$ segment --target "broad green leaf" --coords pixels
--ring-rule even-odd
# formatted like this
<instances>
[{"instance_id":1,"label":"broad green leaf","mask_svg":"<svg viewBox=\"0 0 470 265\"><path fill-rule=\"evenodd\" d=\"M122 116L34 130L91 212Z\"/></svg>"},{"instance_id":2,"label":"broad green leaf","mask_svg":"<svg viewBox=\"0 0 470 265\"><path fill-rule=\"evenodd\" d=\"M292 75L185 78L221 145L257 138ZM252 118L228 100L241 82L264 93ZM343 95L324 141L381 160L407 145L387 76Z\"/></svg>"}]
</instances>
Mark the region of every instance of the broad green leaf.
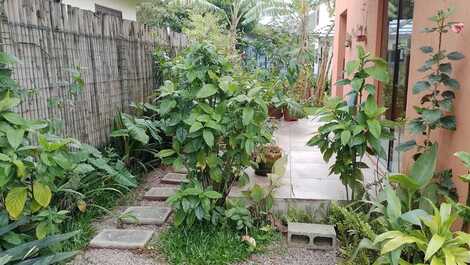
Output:
<instances>
[{"instance_id":1,"label":"broad green leaf","mask_svg":"<svg viewBox=\"0 0 470 265\"><path fill-rule=\"evenodd\" d=\"M14 107L20 104L21 103L21 99L16 97L10 97L8 93L7 95L3 96L5 97L0 102L0 112L2 112L6 110L9 110Z\"/></svg>"},{"instance_id":2,"label":"broad green leaf","mask_svg":"<svg viewBox=\"0 0 470 265\"><path fill-rule=\"evenodd\" d=\"M48 233L48 226L47 222L42 222L37 225L35 230L36 232L36 236L38 239L42 239L46 237Z\"/></svg>"},{"instance_id":3,"label":"broad green leaf","mask_svg":"<svg viewBox=\"0 0 470 265\"><path fill-rule=\"evenodd\" d=\"M455 61L464 59L465 57L462 53L458 52L452 52L448 54L447 57L449 60L453 60Z\"/></svg>"},{"instance_id":4,"label":"broad green leaf","mask_svg":"<svg viewBox=\"0 0 470 265\"><path fill-rule=\"evenodd\" d=\"M378 107L374 97L370 95L369 95L366 102L365 101L364 110L365 112L368 117L372 118L378 115Z\"/></svg>"},{"instance_id":5,"label":"broad green leaf","mask_svg":"<svg viewBox=\"0 0 470 265\"><path fill-rule=\"evenodd\" d=\"M419 49L423 52L423 53L428 54L433 52L433 47L429 46L424 46Z\"/></svg>"},{"instance_id":6,"label":"broad green leaf","mask_svg":"<svg viewBox=\"0 0 470 265\"><path fill-rule=\"evenodd\" d=\"M43 207L47 207L48 206L50 202L52 197L52 193L49 187L50 186L48 186L37 181L33 181L33 194L35 201Z\"/></svg>"},{"instance_id":7,"label":"broad green leaf","mask_svg":"<svg viewBox=\"0 0 470 265\"><path fill-rule=\"evenodd\" d=\"M431 180L434 174L436 168L437 158L437 143L429 148L429 150L420 155L416 162L413 165L410 171L410 176L419 184L421 188L426 186Z\"/></svg>"},{"instance_id":8,"label":"broad green leaf","mask_svg":"<svg viewBox=\"0 0 470 265\"><path fill-rule=\"evenodd\" d=\"M245 124L245 126L251 123L253 119L254 115L254 109L251 107L246 107L243 109L242 120L244 126Z\"/></svg>"},{"instance_id":9,"label":"broad green leaf","mask_svg":"<svg viewBox=\"0 0 470 265\"><path fill-rule=\"evenodd\" d=\"M375 65L371 67L367 68L364 69L367 74L368 74L375 79L382 82L387 83L389 82L390 78L389 71L388 73L388 68L386 63L375 61Z\"/></svg>"},{"instance_id":10,"label":"broad green leaf","mask_svg":"<svg viewBox=\"0 0 470 265\"><path fill-rule=\"evenodd\" d=\"M203 136L204 140L209 147L212 147L214 144L214 137L213 133L209 130L205 129L204 131L203 129Z\"/></svg>"},{"instance_id":11,"label":"broad green leaf","mask_svg":"<svg viewBox=\"0 0 470 265\"><path fill-rule=\"evenodd\" d=\"M159 159L160 158L164 158L169 157L175 154L176 152L172 149L165 149L161 150L158 154Z\"/></svg>"},{"instance_id":12,"label":"broad green leaf","mask_svg":"<svg viewBox=\"0 0 470 265\"><path fill-rule=\"evenodd\" d=\"M347 145L349 142L351 138L351 132L348 130L344 130L341 134L341 142L343 146Z\"/></svg>"},{"instance_id":13,"label":"broad green leaf","mask_svg":"<svg viewBox=\"0 0 470 265\"><path fill-rule=\"evenodd\" d=\"M24 164L21 160L13 160L12 163L16 166L17 170L16 169L17 176L21 178L26 176L26 168Z\"/></svg>"},{"instance_id":14,"label":"broad green leaf","mask_svg":"<svg viewBox=\"0 0 470 265\"><path fill-rule=\"evenodd\" d=\"M371 120L367 120L367 122L368 128L370 132L375 138L380 139L381 135L381 126L379 121L374 119L369 119Z\"/></svg>"},{"instance_id":15,"label":"broad green leaf","mask_svg":"<svg viewBox=\"0 0 470 265\"><path fill-rule=\"evenodd\" d=\"M340 80L335 83L335 85L339 86L343 86L351 84L351 80L347 79L342 79L344 80Z\"/></svg>"},{"instance_id":16,"label":"broad green leaf","mask_svg":"<svg viewBox=\"0 0 470 265\"><path fill-rule=\"evenodd\" d=\"M401 215L402 214L401 207L401 202L398 196L395 191L390 187L392 186L387 186L386 185L385 190L387 201L387 207L386 209L387 217L394 221L398 219Z\"/></svg>"},{"instance_id":17,"label":"broad green leaf","mask_svg":"<svg viewBox=\"0 0 470 265\"><path fill-rule=\"evenodd\" d=\"M22 126L26 124L27 123L24 118L19 115L19 114L12 112L7 112L2 114L3 118L4 118L9 122L16 125Z\"/></svg>"},{"instance_id":18,"label":"broad green leaf","mask_svg":"<svg viewBox=\"0 0 470 265\"><path fill-rule=\"evenodd\" d=\"M422 92L430 88L431 86L431 84L427 81L418 81L413 87L413 94L417 94Z\"/></svg>"},{"instance_id":19,"label":"broad green leaf","mask_svg":"<svg viewBox=\"0 0 470 265\"><path fill-rule=\"evenodd\" d=\"M72 169L74 165L70 158L65 155L62 153L55 153L52 157L55 162L62 168L66 170L70 170Z\"/></svg>"},{"instance_id":20,"label":"broad green leaf","mask_svg":"<svg viewBox=\"0 0 470 265\"><path fill-rule=\"evenodd\" d=\"M23 187L18 187L10 190L7 195L5 201L5 205L6 209L10 215L13 219L17 219L21 214L23 211L26 202L27 196L27 188Z\"/></svg>"},{"instance_id":21,"label":"broad green leaf","mask_svg":"<svg viewBox=\"0 0 470 265\"><path fill-rule=\"evenodd\" d=\"M176 107L177 103L175 100L162 100L159 107L159 113L160 115L164 115L168 113L174 108Z\"/></svg>"},{"instance_id":22,"label":"broad green leaf","mask_svg":"<svg viewBox=\"0 0 470 265\"><path fill-rule=\"evenodd\" d=\"M428 246L425 253L425 261L427 261L442 247L445 242L445 238L437 234L434 234L430 241L429 240Z\"/></svg>"},{"instance_id":23,"label":"broad green leaf","mask_svg":"<svg viewBox=\"0 0 470 265\"><path fill-rule=\"evenodd\" d=\"M9 162L11 161L10 157L8 155L1 153L0 154L0 161Z\"/></svg>"},{"instance_id":24,"label":"broad green leaf","mask_svg":"<svg viewBox=\"0 0 470 265\"><path fill-rule=\"evenodd\" d=\"M219 193L215 191L205 191L204 194L207 198L212 199L218 199L222 198L222 195Z\"/></svg>"},{"instance_id":25,"label":"broad green leaf","mask_svg":"<svg viewBox=\"0 0 470 265\"><path fill-rule=\"evenodd\" d=\"M346 70L347 76L349 76L355 71L356 71L359 66L360 66L361 62L360 60L351 60L353 61L349 61L346 66Z\"/></svg>"},{"instance_id":26,"label":"broad green leaf","mask_svg":"<svg viewBox=\"0 0 470 265\"><path fill-rule=\"evenodd\" d=\"M95 169L94 167L90 165L85 163L81 163L76 166L73 171L78 174L87 174L92 172L96 170Z\"/></svg>"},{"instance_id":27,"label":"broad green leaf","mask_svg":"<svg viewBox=\"0 0 470 265\"><path fill-rule=\"evenodd\" d=\"M193 133L198 131L203 128L203 125L199 122L194 122L191 126L189 130L189 133Z\"/></svg>"},{"instance_id":28,"label":"broad green leaf","mask_svg":"<svg viewBox=\"0 0 470 265\"><path fill-rule=\"evenodd\" d=\"M440 119L439 122L442 128L444 128L450 130L456 130L457 124L456 125L456 120L455 116L451 115L447 115L449 116L445 116Z\"/></svg>"},{"instance_id":29,"label":"broad green leaf","mask_svg":"<svg viewBox=\"0 0 470 265\"><path fill-rule=\"evenodd\" d=\"M263 188L257 184L255 184L252 189L251 188L250 195L251 199L255 202L259 202L264 199L265 195L265 192Z\"/></svg>"},{"instance_id":30,"label":"broad green leaf","mask_svg":"<svg viewBox=\"0 0 470 265\"><path fill-rule=\"evenodd\" d=\"M217 93L217 87L216 87L212 84L205 84L197 93L196 97L201 99L202 98L206 98L211 96Z\"/></svg>"},{"instance_id":31,"label":"broad green leaf","mask_svg":"<svg viewBox=\"0 0 470 265\"><path fill-rule=\"evenodd\" d=\"M123 114L121 114L121 117L124 125L127 129L128 130L131 137L136 140L143 144L147 144L150 138L147 134L144 128L141 127L136 124L136 120L134 120L131 116Z\"/></svg>"},{"instance_id":32,"label":"broad green leaf","mask_svg":"<svg viewBox=\"0 0 470 265\"><path fill-rule=\"evenodd\" d=\"M423 218L425 219L431 216L425 211L421 209L416 209L405 213L400 216L400 218L410 223L411 224L419 226L422 226L421 221Z\"/></svg>"},{"instance_id":33,"label":"broad green leaf","mask_svg":"<svg viewBox=\"0 0 470 265\"><path fill-rule=\"evenodd\" d=\"M400 231L388 231L379 235L374 239L374 243L372 244L376 245L388 239L394 238L397 237L405 235Z\"/></svg>"},{"instance_id":34,"label":"broad green leaf","mask_svg":"<svg viewBox=\"0 0 470 265\"><path fill-rule=\"evenodd\" d=\"M389 176L389 181L393 183L397 183L404 189L405 189L409 190L413 192L419 189L420 187L416 180L406 175L398 174L393 175Z\"/></svg>"},{"instance_id":35,"label":"broad green leaf","mask_svg":"<svg viewBox=\"0 0 470 265\"><path fill-rule=\"evenodd\" d=\"M13 149L17 149L22 142L23 140L25 131L21 129L9 129L6 133L7 138L8 142Z\"/></svg>"},{"instance_id":36,"label":"broad green leaf","mask_svg":"<svg viewBox=\"0 0 470 265\"><path fill-rule=\"evenodd\" d=\"M211 168L209 172L211 179L217 183L220 183L222 181L223 175L222 171L217 167L213 168Z\"/></svg>"},{"instance_id":37,"label":"broad green leaf","mask_svg":"<svg viewBox=\"0 0 470 265\"><path fill-rule=\"evenodd\" d=\"M426 122L430 123L434 123L438 121L442 116L442 114L440 110L438 109L432 110L424 109L422 113L423 118Z\"/></svg>"},{"instance_id":38,"label":"broad green leaf","mask_svg":"<svg viewBox=\"0 0 470 265\"><path fill-rule=\"evenodd\" d=\"M466 168L470 169L470 153L466 152L458 152L453 155L457 156L464 164Z\"/></svg>"},{"instance_id":39,"label":"broad green leaf","mask_svg":"<svg viewBox=\"0 0 470 265\"><path fill-rule=\"evenodd\" d=\"M386 243L384 245L381 251L381 253L382 255L390 252L393 251L406 244L416 243L418 241L417 238L409 236L399 236L390 240Z\"/></svg>"},{"instance_id":40,"label":"broad green leaf","mask_svg":"<svg viewBox=\"0 0 470 265\"><path fill-rule=\"evenodd\" d=\"M410 150L416 146L416 140L410 140L405 142L404 142L397 146L396 151L401 152L405 152Z\"/></svg>"}]
</instances>

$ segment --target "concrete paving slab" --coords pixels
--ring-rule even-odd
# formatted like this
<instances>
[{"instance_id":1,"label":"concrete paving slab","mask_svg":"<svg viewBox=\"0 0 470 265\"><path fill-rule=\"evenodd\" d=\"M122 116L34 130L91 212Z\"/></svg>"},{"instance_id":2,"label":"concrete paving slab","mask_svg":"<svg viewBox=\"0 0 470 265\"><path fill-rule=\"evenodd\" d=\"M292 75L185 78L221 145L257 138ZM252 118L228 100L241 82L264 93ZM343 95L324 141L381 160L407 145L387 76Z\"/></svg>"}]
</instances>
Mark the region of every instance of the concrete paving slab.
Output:
<instances>
[{"instance_id":1,"label":"concrete paving slab","mask_svg":"<svg viewBox=\"0 0 470 265\"><path fill-rule=\"evenodd\" d=\"M129 207L123 214L127 215L128 214L132 216L125 217L121 220L123 223L130 224L154 225L160 225L164 224L171 213L172 209L168 207L148 206L137 206L133 207Z\"/></svg>"},{"instance_id":2,"label":"concrete paving slab","mask_svg":"<svg viewBox=\"0 0 470 265\"><path fill-rule=\"evenodd\" d=\"M162 178L161 182L167 184L178 184L187 183L190 181L186 178L187 174L177 173L168 173Z\"/></svg>"},{"instance_id":3,"label":"concrete paving slab","mask_svg":"<svg viewBox=\"0 0 470 265\"><path fill-rule=\"evenodd\" d=\"M141 249L145 247L145 246L152 237L154 232L151 230L132 230L110 229L105 229L96 236L92 240L89 245L90 247L97 248L123 249Z\"/></svg>"},{"instance_id":4,"label":"concrete paving slab","mask_svg":"<svg viewBox=\"0 0 470 265\"><path fill-rule=\"evenodd\" d=\"M165 200L169 197L175 194L176 192L179 188L177 187L156 187L152 188L144 194L144 199L149 200L161 201Z\"/></svg>"}]
</instances>

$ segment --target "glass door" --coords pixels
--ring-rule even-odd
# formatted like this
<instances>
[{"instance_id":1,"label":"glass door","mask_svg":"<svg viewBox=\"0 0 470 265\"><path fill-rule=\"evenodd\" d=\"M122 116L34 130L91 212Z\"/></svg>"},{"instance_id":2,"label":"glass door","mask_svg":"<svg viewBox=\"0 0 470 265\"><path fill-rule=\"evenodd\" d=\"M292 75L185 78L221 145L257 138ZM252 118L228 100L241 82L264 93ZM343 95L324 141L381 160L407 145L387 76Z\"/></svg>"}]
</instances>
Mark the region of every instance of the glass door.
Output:
<instances>
[{"instance_id":1,"label":"glass door","mask_svg":"<svg viewBox=\"0 0 470 265\"><path fill-rule=\"evenodd\" d=\"M383 88L382 99L384 106L388 109L387 114L387 118L391 120L398 121L405 118L407 92L408 88L410 53L413 24L413 20L414 0L388 0L388 6L386 9L387 14L385 14L388 18L386 24L386 55L392 75L392 84ZM395 140L388 142L388 156L387 167L389 171L398 171L400 166L400 154L394 150L399 143L402 131L395 131Z\"/></svg>"}]
</instances>

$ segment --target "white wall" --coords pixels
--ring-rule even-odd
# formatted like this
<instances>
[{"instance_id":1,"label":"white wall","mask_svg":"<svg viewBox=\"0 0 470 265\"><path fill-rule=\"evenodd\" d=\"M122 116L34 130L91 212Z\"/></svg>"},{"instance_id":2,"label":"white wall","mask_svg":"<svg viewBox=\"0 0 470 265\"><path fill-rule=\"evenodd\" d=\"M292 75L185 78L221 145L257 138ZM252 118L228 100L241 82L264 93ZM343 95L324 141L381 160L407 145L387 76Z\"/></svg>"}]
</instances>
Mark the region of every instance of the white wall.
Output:
<instances>
[{"instance_id":1,"label":"white wall","mask_svg":"<svg viewBox=\"0 0 470 265\"><path fill-rule=\"evenodd\" d=\"M138 0L62 0L62 3L88 10L95 11L95 4L107 7L121 11L124 19L132 20L136 21L136 8Z\"/></svg>"}]
</instances>

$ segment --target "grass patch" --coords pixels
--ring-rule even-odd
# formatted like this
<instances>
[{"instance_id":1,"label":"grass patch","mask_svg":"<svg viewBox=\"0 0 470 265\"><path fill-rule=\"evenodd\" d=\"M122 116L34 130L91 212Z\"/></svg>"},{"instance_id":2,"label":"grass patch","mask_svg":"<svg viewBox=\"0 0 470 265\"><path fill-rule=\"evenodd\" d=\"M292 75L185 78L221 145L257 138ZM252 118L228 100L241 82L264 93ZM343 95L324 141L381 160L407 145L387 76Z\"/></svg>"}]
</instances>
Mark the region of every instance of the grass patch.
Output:
<instances>
[{"instance_id":1,"label":"grass patch","mask_svg":"<svg viewBox=\"0 0 470 265\"><path fill-rule=\"evenodd\" d=\"M241 234L237 231L226 226L221 226L217 227L210 225L196 225L191 228L171 227L160 234L158 246L160 250L167 258L170 264L186 265L223 265L246 260L253 252L246 243L240 240ZM259 230L253 230L251 236L256 239L257 246L254 252L261 252L271 243L281 238L279 233L272 231L266 232Z\"/></svg>"}]
</instances>

